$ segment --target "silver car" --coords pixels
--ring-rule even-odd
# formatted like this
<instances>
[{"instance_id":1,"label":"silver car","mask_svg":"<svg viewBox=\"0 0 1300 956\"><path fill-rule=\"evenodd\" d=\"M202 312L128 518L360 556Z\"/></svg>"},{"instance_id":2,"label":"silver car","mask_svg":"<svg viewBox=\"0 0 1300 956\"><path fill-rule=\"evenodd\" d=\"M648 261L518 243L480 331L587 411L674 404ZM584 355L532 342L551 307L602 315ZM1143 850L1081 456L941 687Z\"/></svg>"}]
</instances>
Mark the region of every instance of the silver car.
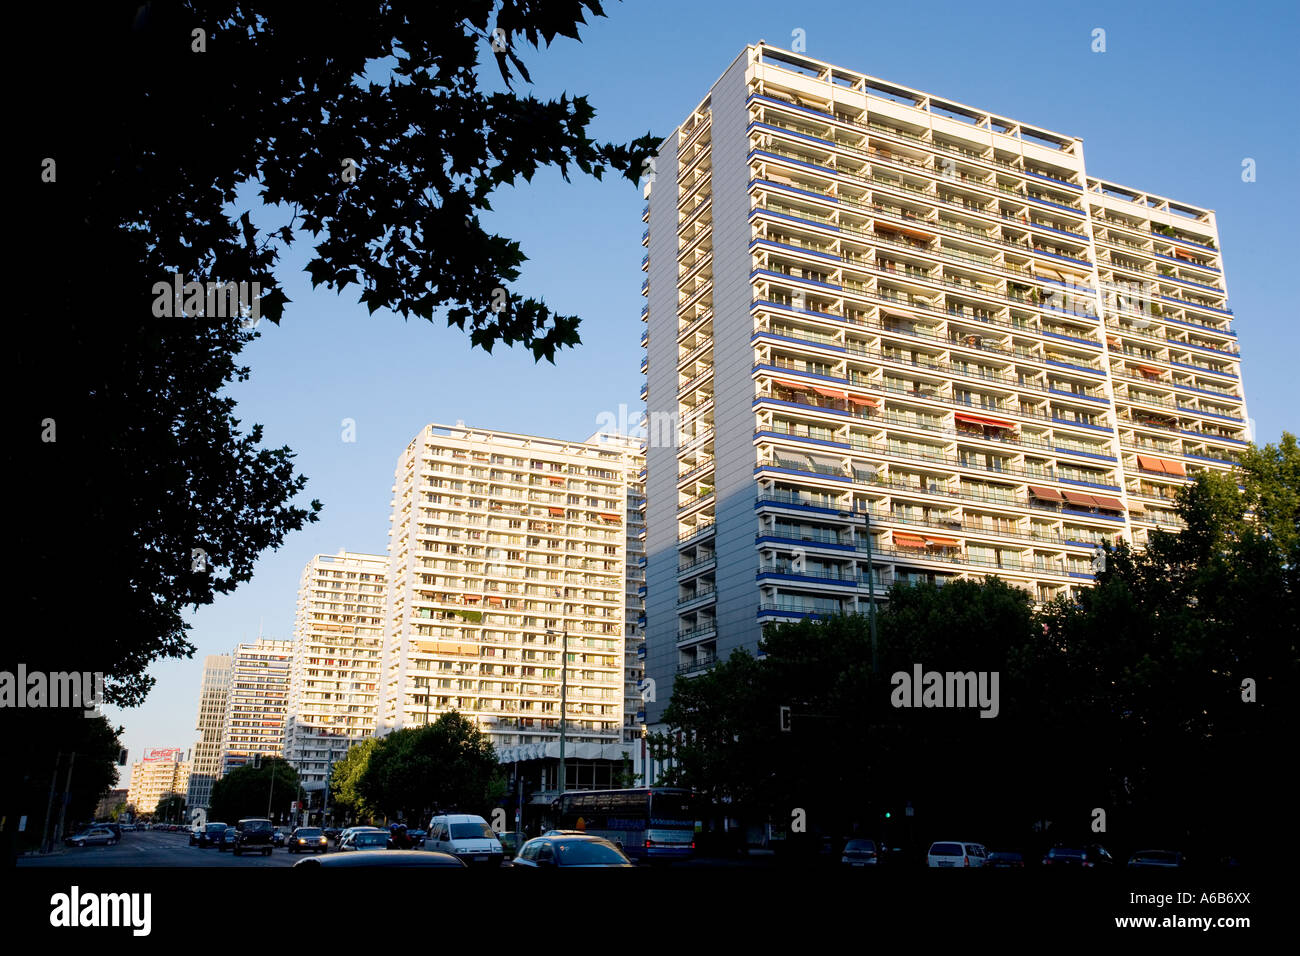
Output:
<instances>
[{"instance_id":1,"label":"silver car","mask_svg":"<svg viewBox=\"0 0 1300 956\"><path fill-rule=\"evenodd\" d=\"M90 845L101 845L110 846L115 845L118 841L116 834L110 829L103 827L92 827L65 838L65 845L82 847Z\"/></svg>"}]
</instances>

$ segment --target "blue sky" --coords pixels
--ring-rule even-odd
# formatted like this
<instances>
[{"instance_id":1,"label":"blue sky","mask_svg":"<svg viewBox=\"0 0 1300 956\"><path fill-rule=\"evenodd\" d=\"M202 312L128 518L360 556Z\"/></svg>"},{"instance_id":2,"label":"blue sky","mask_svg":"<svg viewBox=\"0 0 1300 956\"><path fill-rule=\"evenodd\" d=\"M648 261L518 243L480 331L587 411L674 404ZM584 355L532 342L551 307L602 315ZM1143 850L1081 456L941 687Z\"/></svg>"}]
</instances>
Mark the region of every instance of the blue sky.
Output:
<instances>
[{"instance_id":1,"label":"blue sky","mask_svg":"<svg viewBox=\"0 0 1300 956\"><path fill-rule=\"evenodd\" d=\"M1300 343L1294 301L1284 296L1284 277L1296 275L1292 250L1300 202L1294 49L1300 25L1295 3L924 4L631 1L605 4L608 15L583 30L583 43L562 39L549 49L523 52L538 97L586 93L597 110L595 137L624 142L648 131L667 136L748 42L790 47L793 30L803 29L810 56L1082 139L1090 175L1216 210L1230 297L1240 335L1248 408L1263 442L1300 429L1290 378ZM312 554L348 549L384 554L394 467L400 451L427 422L456 423L580 440L594 431L601 412L637 414L639 383L641 191L623 179L564 181L550 173L495 196L486 226L518 240L529 259L516 289L583 318L581 347L538 366L523 352L482 354L458 330L365 309L353 289L339 295L309 288L301 246L281 263L290 304L279 328L262 321L261 336L244 354L252 379L233 388L243 423L262 422L268 446L292 446L309 481L306 497L324 501L322 518L258 561L253 581L190 616L194 659L154 664L157 685L144 706L109 716L124 725L132 760L150 747L192 747L203 656L257 636L290 638L299 575ZM344 418L356 420L356 443L341 441ZM1106 30L1106 53L1091 52L1095 28ZM1256 182L1240 179L1245 157L1256 160Z\"/></svg>"}]
</instances>

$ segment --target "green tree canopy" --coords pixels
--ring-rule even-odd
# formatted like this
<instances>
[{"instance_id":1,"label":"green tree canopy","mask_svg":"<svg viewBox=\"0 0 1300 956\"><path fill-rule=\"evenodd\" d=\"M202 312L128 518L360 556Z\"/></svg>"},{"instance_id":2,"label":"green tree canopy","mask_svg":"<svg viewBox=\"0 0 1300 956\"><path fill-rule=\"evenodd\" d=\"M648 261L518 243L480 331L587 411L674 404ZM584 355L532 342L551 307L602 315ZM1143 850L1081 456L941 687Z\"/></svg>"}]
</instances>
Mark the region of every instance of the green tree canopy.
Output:
<instances>
[{"instance_id":1,"label":"green tree canopy","mask_svg":"<svg viewBox=\"0 0 1300 956\"><path fill-rule=\"evenodd\" d=\"M266 816L269 803L271 819L278 819L283 816L288 803L297 798L298 774L287 761L280 757L262 756L260 768L249 763L233 769L213 784L208 815L208 820L233 825L241 818Z\"/></svg>"}]
</instances>

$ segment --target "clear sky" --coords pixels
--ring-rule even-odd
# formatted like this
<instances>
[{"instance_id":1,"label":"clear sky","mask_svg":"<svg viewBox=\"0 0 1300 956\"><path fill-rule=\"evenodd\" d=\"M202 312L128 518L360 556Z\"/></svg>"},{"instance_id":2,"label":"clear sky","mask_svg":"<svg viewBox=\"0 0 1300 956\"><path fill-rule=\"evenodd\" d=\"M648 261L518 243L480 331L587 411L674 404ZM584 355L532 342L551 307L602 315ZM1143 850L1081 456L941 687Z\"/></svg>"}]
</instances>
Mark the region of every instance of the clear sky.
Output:
<instances>
[{"instance_id":1,"label":"clear sky","mask_svg":"<svg viewBox=\"0 0 1300 956\"><path fill-rule=\"evenodd\" d=\"M597 110L594 137L625 142L647 131L666 137L749 42L790 48L794 29L803 30L808 55L1083 140L1089 175L1216 210L1230 298L1240 338L1248 408L1262 442L1299 430L1293 366L1300 347L1295 304L1283 286L1297 275L1294 229L1300 224L1296 60L1300 6L1292 2L1091 2L1087 4L784 2L606 1L607 16L584 29L582 44L561 38L549 49L522 52L539 98L586 93ZM153 665L158 684L143 707L108 714L123 725L132 761L150 747L192 747L203 656L258 636L290 638L301 568L313 555L346 549L384 554L396 457L424 424L439 421L581 440L596 430L601 413L635 415L640 406L641 191L623 179L573 181L546 173L518 189L498 192L485 226L520 241L529 260L515 288L583 318L581 346L539 366L524 352L472 352L462 332L358 305L355 287L342 295L309 288L301 246L281 263L290 304L279 327L261 322L261 336L242 356L253 376L233 389L243 423L263 422L268 446L292 446L309 483L305 497L324 501L322 518L258 561L253 581L190 616L195 658ZM1242 182L1242 160L1255 159L1256 182ZM341 440L345 417L356 420L356 442ZM1105 29L1106 52L1091 52L1095 28Z\"/></svg>"}]
</instances>

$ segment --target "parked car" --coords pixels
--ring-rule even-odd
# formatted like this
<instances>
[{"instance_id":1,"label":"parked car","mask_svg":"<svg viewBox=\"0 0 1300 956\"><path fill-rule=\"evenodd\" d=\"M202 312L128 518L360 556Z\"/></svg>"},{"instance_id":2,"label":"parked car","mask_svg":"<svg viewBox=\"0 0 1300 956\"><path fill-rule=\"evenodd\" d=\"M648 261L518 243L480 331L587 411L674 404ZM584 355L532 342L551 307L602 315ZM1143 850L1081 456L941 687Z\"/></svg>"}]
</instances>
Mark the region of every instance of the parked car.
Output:
<instances>
[{"instance_id":1,"label":"parked car","mask_svg":"<svg viewBox=\"0 0 1300 956\"><path fill-rule=\"evenodd\" d=\"M502 845L496 834L482 816L468 814L442 814L433 817L429 825L425 843L425 849L448 853L459 857L468 864L500 865L505 857Z\"/></svg>"},{"instance_id":2,"label":"parked car","mask_svg":"<svg viewBox=\"0 0 1300 956\"><path fill-rule=\"evenodd\" d=\"M1021 853L1013 851L996 851L988 854L985 865L992 868L1023 868L1025 864L1024 858Z\"/></svg>"},{"instance_id":3,"label":"parked car","mask_svg":"<svg viewBox=\"0 0 1300 956\"><path fill-rule=\"evenodd\" d=\"M245 818L237 821L232 849L235 856L251 852L256 852L268 857L273 850L272 837L274 827L271 820L264 818Z\"/></svg>"},{"instance_id":4,"label":"parked car","mask_svg":"<svg viewBox=\"0 0 1300 956\"><path fill-rule=\"evenodd\" d=\"M292 854L302 852L325 853L328 848L328 839L320 828L310 827L300 827L294 829L287 839L286 843L288 852Z\"/></svg>"},{"instance_id":5,"label":"parked car","mask_svg":"<svg viewBox=\"0 0 1300 956\"><path fill-rule=\"evenodd\" d=\"M217 843L218 852L223 852L227 850L233 850L236 841L237 831L234 826L227 826L222 832Z\"/></svg>"},{"instance_id":6,"label":"parked car","mask_svg":"<svg viewBox=\"0 0 1300 956\"><path fill-rule=\"evenodd\" d=\"M561 868L630 867L634 865L615 844L602 838L588 835L557 835L537 837L524 843L512 863L512 868Z\"/></svg>"},{"instance_id":7,"label":"parked car","mask_svg":"<svg viewBox=\"0 0 1300 956\"><path fill-rule=\"evenodd\" d=\"M932 844L927 855L927 867L962 867L969 868L986 866L987 852L983 845L974 842L958 841L940 841Z\"/></svg>"},{"instance_id":8,"label":"parked car","mask_svg":"<svg viewBox=\"0 0 1300 956\"><path fill-rule=\"evenodd\" d=\"M517 855L518 851L526 840L525 836L522 832L516 831L507 831L497 834L498 839L502 846L505 860L511 860Z\"/></svg>"},{"instance_id":9,"label":"parked car","mask_svg":"<svg viewBox=\"0 0 1300 956\"><path fill-rule=\"evenodd\" d=\"M1104 848L1097 844L1068 846L1058 845L1051 848L1041 861L1044 867L1064 868L1080 868L1087 869L1112 867L1115 861Z\"/></svg>"},{"instance_id":10,"label":"parked car","mask_svg":"<svg viewBox=\"0 0 1300 956\"><path fill-rule=\"evenodd\" d=\"M83 847L93 845L114 846L118 841L118 836L110 828L103 826L92 826L75 833L66 837L64 843L69 846Z\"/></svg>"},{"instance_id":11,"label":"parked car","mask_svg":"<svg viewBox=\"0 0 1300 956\"><path fill-rule=\"evenodd\" d=\"M409 850L364 850L359 852L351 852L306 858L294 864L294 868L340 867L347 868L394 867L398 868L433 867L466 868L466 864L457 857L445 853Z\"/></svg>"},{"instance_id":12,"label":"parked car","mask_svg":"<svg viewBox=\"0 0 1300 956\"><path fill-rule=\"evenodd\" d=\"M1185 865L1182 854L1176 851L1156 850L1143 850L1135 853L1131 856L1127 864L1128 868L1179 868Z\"/></svg>"},{"instance_id":13,"label":"parked car","mask_svg":"<svg viewBox=\"0 0 1300 956\"><path fill-rule=\"evenodd\" d=\"M340 843L339 851L355 851L365 849L388 849L389 835L385 830L377 828L352 828Z\"/></svg>"},{"instance_id":14,"label":"parked car","mask_svg":"<svg viewBox=\"0 0 1300 956\"><path fill-rule=\"evenodd\" d=\"M200 834L197 845L201 848L220 846L222 836L227 826L225 823L218 822L206 824Z\"/></svg>"},{"instance_id":15,"label":"parked car","mask_svg":"<svg viewBox=\"0 0 1300 956\"><path fill-rule=\"evenodd\" d=\"M875 840L856 838L848 841L845 845L841 855L841 865L853 867L877 866L879 862L879 852Z\"/></svg>"}]
</instances>

